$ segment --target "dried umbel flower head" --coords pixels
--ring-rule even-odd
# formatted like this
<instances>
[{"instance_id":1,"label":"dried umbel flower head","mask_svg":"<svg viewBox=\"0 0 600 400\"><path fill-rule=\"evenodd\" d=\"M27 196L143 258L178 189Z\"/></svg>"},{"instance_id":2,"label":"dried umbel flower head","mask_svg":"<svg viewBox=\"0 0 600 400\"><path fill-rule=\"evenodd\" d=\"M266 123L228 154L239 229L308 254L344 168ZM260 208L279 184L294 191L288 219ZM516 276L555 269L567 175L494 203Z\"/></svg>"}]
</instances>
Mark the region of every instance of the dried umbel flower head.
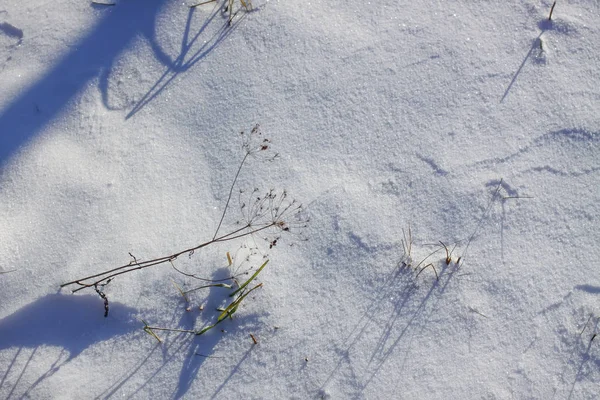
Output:
<instances>
[{"instance_id":1,"label":"dried umbel flower head","mask_svg":"<svg viewBox=\"0 0 600 400\"><path fill-rule=\"evenodd\" d=\"M278 153L273 154L271 150L271 140L263 136L261 129L259 124L256 124L249 132L241 131L240 134L242 137L242 148L245 153L243 163L248 156L261 157L268 161L271 161L279 157Z\"/></svg>"},{"instance_id":2,"label":"dried umbel flower head","mask_svg":"<svg viewBox=\"0 0 600 400\"><path fill-rule=\"evenodd\" d=\"M77 292L86 289L93 289L105 301L105 315L108 315L108 300L102 288L116 277L122 275L160 265L169 265L177 272L187 277L203 280L212 283L202 287L225 287L226 284L201 277L197 273L186 272L178 268L175 264L179 257L185 255L191 258L194 253L205 247L248 237L267 234L270 248L277 245L283 232L287 234L300 228L305 227L308 222L301 204L289 199L286 191L276 191L272 189L261 196L258 188L248 192L240 191L239 201L241 218L235 226L223 226L224 219L230 211L230 202L241 171L250 156L259 156L271 161L278 156L271 154L271 141L263 137L258 124L247 133L242 132L244 154L233 180L219 221L211 239L167 255L148 259L138 258L129 252L131 260L126 264L112 268L78 279L63 283L60 287L74 287L71 292ZM179 289L184 298L186 293ZM229 256L230 266L232 261Z\"/></svg>"},{"instance_id":3,"label":"dried umbel flower head","mask_svg":"<svg viewBox=\"0 0 600 400\"><path fill-rule=\"evenodd\" d=\"M303 206L294 199L289 199L287 191L284 190L279 192L272 189L263 195L259 195L259 189L255 188L248 196L242 189L239 194L240 209L242 218L238 223L254 228L270 226L273 233L289 232L296 231L307 226L308 218L305 214ZM271 248L276 244L271 243Z\"/></svg>"}]
</instances>

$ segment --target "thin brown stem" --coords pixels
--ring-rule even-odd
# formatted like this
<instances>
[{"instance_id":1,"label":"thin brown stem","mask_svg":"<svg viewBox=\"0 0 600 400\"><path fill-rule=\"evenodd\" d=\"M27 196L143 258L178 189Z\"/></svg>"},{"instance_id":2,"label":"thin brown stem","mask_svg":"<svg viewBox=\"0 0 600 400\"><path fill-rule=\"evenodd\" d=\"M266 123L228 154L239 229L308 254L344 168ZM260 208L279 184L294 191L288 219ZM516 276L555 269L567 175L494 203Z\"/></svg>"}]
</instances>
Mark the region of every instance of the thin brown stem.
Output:
<instances>
[{"instance_id":1,"label":"thin brown stem","mask_svg":"<svg viewBox=\"0 0 600 400\"><path fill-rule=\"evenodd\" d=\"M253 229L248 224L242 227L220 237L191 248L175 253L171 255L157 258L151 260L132 263L122 266L100 273L92 275L62 284L60 287L63 287L75 284L82 286L72 291L74 293L86 288L92 287L103 282L120 275L139 270L166 263L171 262L183 254L191 253L202 248L215 243L228 241L254 234L277 225L277 220L263 226ZM90 283L84 282L96 278L100 278L95 281ZM246 229L251 229L244 232L242 232Z\"/></svg>"},{"instance_id":2,"label":"thin brown stem","mask_svg":"<svg viewBox=\"0 0 600 400\"><path fill-rule=\"evenodd\" d=\"M211 284L205 285L188 290L183 292L183 294L187 294L186 295L192 292L202 289L212 287L220 287L228 289L231 289L231 285L229 285L221 283L214 283L216 284Z\"/></svg>"},{"instance_id":3,"label":"thin brown stem","mask_svg":"<svg viewBox=\"0 0 600 400\"><path fill-rule=\"evenodd\" d=\"M430 267L434 270L436 278L436 280L440 281L439 280L439 276L437 272L437 271L432 263L429 263L420 270L415 277L415 279L419 277L418 276L427 268Z\"/></svg>"},{"instance_id":4,"label":"thin brown stem","mask_svg":"<svg viewBox=\"0 0 600 400\"><path fill-rule=\"evenodd\" d=\"M213 240L215 239L218 233L227 212L234 188L238 178L243 166L247 159L250 154L250 151L247 151L239 166L231 186L225 206L218 225L214 235Z\"/></svg>"},{"instance_id":5,"label":"thin brown stem","mask_svg":"<svg viewBox=\"0 0 600 400\"><path fill-rule=\"evenodd\" d=\"M555 8L556 2L555 0L551 8L548 19L550 21L552 20L552 16L554 8Z\"/></svg>"},{"instance_id":6,"label":"thin brown stem","mask_svg":"<svg viewBox=\"0 0 600 400\"><path fill-rule=\"evenodd\" d=\"M0 271L0 274L4 274L16 271L16 269L12 269L14 270Z\"/></svg>"},{"instance_id":7,"label":"thin brown stem","mask_svg":"<svg viewBox=\"0 0 600 400\"><path fill-rule=\"evenodd\" d=\"M430 257L438 252L442 250L442 248L438 248L432 252L419 262L415 268L414 269L416 270Z\"/></svg>"}]
</instances>

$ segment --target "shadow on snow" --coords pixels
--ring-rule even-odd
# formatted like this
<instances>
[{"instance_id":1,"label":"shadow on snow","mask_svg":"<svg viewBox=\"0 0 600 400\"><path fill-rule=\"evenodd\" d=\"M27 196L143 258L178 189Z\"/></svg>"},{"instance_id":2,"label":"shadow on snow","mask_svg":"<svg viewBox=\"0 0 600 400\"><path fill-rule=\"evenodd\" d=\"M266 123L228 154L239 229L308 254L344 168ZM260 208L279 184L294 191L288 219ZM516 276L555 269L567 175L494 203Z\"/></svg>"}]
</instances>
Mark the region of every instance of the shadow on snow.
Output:
<instances>
[{"instance_id":1,"label":"shadow on snow","mask_svg":"<svg viewBox=\"0 0 600 400\"><path fill-rule=\"evenodd\" d=\"M126 119L130 118L156 97L181 73L189 70L220 44L237 26L246 14L239 15L230 26L226 17L220 18L222 25L211 38L198 45L199 39L213 20L222 13L221 8L217 5L198 31L190 39L190 28L195 8L189 10L180 53L174 60L163 51L156 38L156 17L167 2L166 0L129 0L118 3L115 7L102 7L104 16L86 36L72 46L72 50L68 53L36 83L14 98L0 113L0 168L17 151L28 142L51 121L86 87L91 79L99 78L99 88L105 108L111 109L108 103L110 72L117 58L131 43L138 36L145 38L149 43L157 60L168 68L127 115Z\"/></svg>"},{"instance_id":2,"label":"shadow on snow","mask_svg":"<svg viewBox=\"0 0 600 400\"><path fill-rule=\"evenodd\" d=\"M0 380L0 394L8 390L7 398L14 394L22 378L34 360L38 349L48 346L61 347L61 353L48 370L37 378L20 396L25 397L41 382L54 374L64 365L92 345L133 331L137 326L133 319L133 309L111 301L111 318L103 318L103 305L97 296L90 295L80 296L53 294L43 297L0 320L0 350L18 349ZM27 349L33 349L20 372L18 360L25 356ZM12 388L8 389L5 384L13 380ZM19 374L15 381L14 374Z\"/></svg>"}]
</instances>

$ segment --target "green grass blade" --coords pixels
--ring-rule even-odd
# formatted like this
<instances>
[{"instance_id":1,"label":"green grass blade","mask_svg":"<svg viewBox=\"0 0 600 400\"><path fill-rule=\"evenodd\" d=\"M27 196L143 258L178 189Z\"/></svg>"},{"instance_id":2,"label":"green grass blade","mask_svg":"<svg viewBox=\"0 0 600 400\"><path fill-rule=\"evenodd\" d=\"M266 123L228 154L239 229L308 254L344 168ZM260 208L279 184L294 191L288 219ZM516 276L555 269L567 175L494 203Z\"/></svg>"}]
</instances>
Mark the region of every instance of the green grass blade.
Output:
<instances>
[{"instance_id":1,"label":"green grass blade","mask_svg":"<svg viewBox=\"0 0 600 400\"><path fill-rule=\"evenodd\" d=\"M230 293L230 297L232 297L244 289L251 281L255 279L262 270L267 264L270 260L266 260L256 272L244 283L235 291L231 294Z\"/></svg>"},{"instance_id":2,"label":"green grass blade","mask_svg":"<svg viewBox=\"0 0 600 400\"><path fill-rule=\"evenodd\" d=\"M260 287L262 287L262 283L261 283L246 292L233 301L231 304L229 304L227 308L219 315L218 320L219 321L220 321L228 316L227 315L233 314L232 310L237 309L237 308L243 299L251 293L251 292Z\"/></svg>"}]
</instances>

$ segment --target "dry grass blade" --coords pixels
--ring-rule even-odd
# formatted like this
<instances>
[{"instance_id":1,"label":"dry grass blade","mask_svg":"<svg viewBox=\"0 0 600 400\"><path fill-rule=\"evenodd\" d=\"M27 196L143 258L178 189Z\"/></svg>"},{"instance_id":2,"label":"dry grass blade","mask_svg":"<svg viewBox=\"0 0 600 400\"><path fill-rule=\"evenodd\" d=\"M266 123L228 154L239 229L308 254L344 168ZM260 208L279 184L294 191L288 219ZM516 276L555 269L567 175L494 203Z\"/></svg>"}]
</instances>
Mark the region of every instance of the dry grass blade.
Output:
<instances>
[{"instance_id":1,"label":"dry grass blade","mask_svg":"<svg viewBox=\"0 0 600 400\"><path fill-rule=\"evenodd\" d=\"M186 292L184 292L178 284L173 280L171 280L173 284L177 289L181 295L184 299L186 303L189 303L189 299L186 294L188 293Z\"/></svg>"},{"instance_id":2,"label":"dry grass blade","mask_svg":"<svg viewBox=\"0 0 600 400\"><path fill-rule=\"evenodd\" d=\"M220 283L216 283L218 284L210 284L201 286L182 292L182 293L184 296L190 293L201 289L213 287L220 287L224 288L231 289L232 286L228 284Z\"/></svg>"},{"instance_id":3,"label":"dry grass blade","mask_svg":"<svg viewBox=\"0 0 600 400\"><path fill-rule=\"evenodd\" d=\"M144 325L144 326L143 330L154 338L160 343L162 343L162 340L154 333L152 329L145 320L141 320Z\"/></svg>"},{"instance_id":4,"label":"dry grass blade","mask_svg":"<svg viewBox=\"0 0 600 400\"><path fill-rule=\"evenodd\" d=\"M0 271L0 275L3 274L12 273L10 272L14 272L17 270L15 269L11 270L3 271Z\"/></svg>"}]
</instances>

